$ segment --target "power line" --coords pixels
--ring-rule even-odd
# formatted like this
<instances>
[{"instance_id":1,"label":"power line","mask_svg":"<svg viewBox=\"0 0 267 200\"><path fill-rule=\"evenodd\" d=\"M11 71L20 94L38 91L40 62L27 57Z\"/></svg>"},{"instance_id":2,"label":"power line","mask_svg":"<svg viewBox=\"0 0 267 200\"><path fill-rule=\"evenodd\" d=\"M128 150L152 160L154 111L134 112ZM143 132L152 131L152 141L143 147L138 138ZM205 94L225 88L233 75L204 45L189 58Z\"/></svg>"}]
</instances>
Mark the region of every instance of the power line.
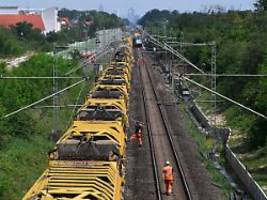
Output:
<instances>
[{"instance_id":1,"label":"power line","mask_svg":"<svg viewBox=\"0 0 267 200\"><path fill-rule=\"evenodd\" d=\"M162 43L156 39L148 33L144 31L149 37L152 43L164 49L166 49L173 54L200 72L202 73L200 74L184 74L187 76L202 76L221 77L267 77L267 75L261 74L263 75L241 74L205 74L203 70L202 70L192 63L190 61L169 45L165 43ZM217 92L210 89L205 86L194 81L185 76L182 78L218 96L242 108L259 116L267 120L267 116L264 115L250 108L245 106L242 104L223 95ZM177 44L187 46L214 46L214 43L195 43L197 44L191 43L176 42L173 44Z\"/></svg>"},{"instance_id":2,"label":"power line","mask_svg":"<svg viewBox=\"0 0 267 200\"><path fill-rule=\"evenodd\" d=\"M167 47L168 48L169 48L172 53L177 56L191 66L197 70L202 73L204 73L204 71L191 62L185 57L176 50L172 48L172 47L165 43L165 44Z\"/></svg>"},{"instance_id":3,"label":"power line","mask_svg":"<svg viewBox=\"0 0 267 200\"><path fill-rule=\"evenodd\" d=\"M79 76L75 77L14 77L16 76L12 77L14 76L8 77L0 76L0 79L82 79L82 77L77 77Z\"/></svg>"},{"instance_id":4,"label":"power line","mask_svg":"<svg viewBox=\"0 0 267 200\"><path fill-rule=\"evenodd\" d=\"M96 53L95 60L96 60L101 57L105 55L109 52L110 52L112 48L110 48L113 43L117 41L112 41L110 42L101 49ZM94 58L94 56L93 56L88 59L90 60L84 60L81 64L81 65L75 68L70 70L69 72L65 73L66 76L71 74L84 67L89 64L97 64L95 63L91 63Z\"/></svg>"},{"instance_id":5,"label":"power line","mask_svg":"<svg viewBox=\"0 0 267 200\"><path fill-rule=\"evenodd\" d=\"M61 105L55 106L51 105L48 105L44 106L35 106L31 108L36 109L51 108L56 108L54 107L59 108L65 108L80 107L84 105Z\"/></svg>"},{"instance_id":6,"label":"power line","mask_svg":"<svg viewBox=\"0 0 267 200\"><path fill-rule=\"evenodd\" d=\"M84 83L82 86L78 95L75 102L75 105L77 105L77 106L74 106L72 112L72 113L68 122L68 126L71 122L73 117L74 117L75 109L78 107L78 102L80 99L80 97L82 93L85 88L86 84Z\"/></svg>"},{"instance_id":7,"label":"power line","mask_svg":"<svg viewBox=\"0 0 267 200\"><path fill-rule=\"evenodd\" d=\"M258 116L263 117L261 118L267 119L267 115L266 117L265 115L254 110L250 108L245 106L242 104L219 93L212 90L201 84L197 83L197 82L186 77L183 77L183 79L188 81L193 84L198 86L216 95L234 104L248 111L253 113Z\"/></svg>"},{"instance_id":8,"label":"power line","mask_svg":"<svg viewBox=\"0 0 267 200\"><path fill-rule=\"evenodd\" d=\"M41 99L35 102L28 105L17 110L5 115L1 118L4 119L14 115L22 111L32 107L33 106L38 104L50 98L54 97L54 96L59 94L76 86L80 84L86 80L88 79L85 78L81 80L61 90L52 94Z\"/></svg>"},{"instance_id":9,"label":"power line","mask_svg":"<svg viewBox=\"0 0 267 200\"><path fill-rule=\"evenodd\" d=\"M166 42L171 45L175 45L180 46L181 45L185 47L188 46L196 46L197 48L197 46L201 47L206 46L213 46L214 44L212 42L208 43L196 43L182 42Z\"/></svg>"},{"instance_id":10,"label":"power line","mask_svg":"<svg viewBox=\"0 0 267 200\"><path fill-rule=\"evenodd\" d=\"M166 43L163 43L159 41L149 34L150 33L145 32L149 37L151 40L151 42L158 46L160 46L162 48L167 50L177 57L179 58L194 68L198 71L202 73L204 73L204 71L202 70L194 64L191 62L185 57L176 50L171 47L171 46Z\"/></svg>"},{"instance_id":11,"label":"power line","mask_svg":"<svg viewBox=\"0 0 267 200\"><path fill-rule=\"evenodd\" d=\"M191 73L193 74L183 74L186 76L209 76L213 77L211 76L222 77L267 77L267 74L197 74Z\"/></svg>"},{"instance_id":12,"label":"power line","mask_svg":"<svg viewBox=\"0 0 267 200\"><path fill-rule=\"evenodd\" d=\"M73 69L66 73L64 74L67 76L73 73L89 64L97 64L95 63L90 63L92 62L92 58L94 57L91 57L88 62L88 60L83 61L80 66L77 67ZM106 47L103 51L99 52L96 56L96 60L97 59L101 57L110 51L110 48Z\"/></svg>"}]
</instances>

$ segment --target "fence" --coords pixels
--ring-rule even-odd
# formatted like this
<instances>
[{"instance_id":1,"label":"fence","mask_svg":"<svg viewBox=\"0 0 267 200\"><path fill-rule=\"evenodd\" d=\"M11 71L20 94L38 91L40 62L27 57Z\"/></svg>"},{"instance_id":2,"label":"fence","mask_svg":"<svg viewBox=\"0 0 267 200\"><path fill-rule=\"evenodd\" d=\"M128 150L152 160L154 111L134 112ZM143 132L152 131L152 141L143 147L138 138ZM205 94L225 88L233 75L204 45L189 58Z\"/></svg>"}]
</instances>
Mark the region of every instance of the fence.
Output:
<instances>
[{"instance_id":1,"label":"fence","mask_svg":"<svg viewBox=\"0 0 267 200\"><path fill-rule=\"evenodd\" d=\"M255 181L252 177L250 173L248 172L246 168L232 151L228 145L226 145L225 154L227 160L229 164L234 170L236 174L249 192L253 197L254 199L259 200L267 200L267 196L266 195L262 189Z\"/></svg>"},{"instance_id":2,"label":"fence","mask_svg":"<svg viewBox=\"0 0 267 200\"><path fill-rule=\"evenodd\" d=\"M267 196L266 195L262 189L253 178L246 168L232 151L228 145L226 143L225 148L225 156L227 161L244 186L246 187L246 189L251 195L255 200L267 200ZM209 135L211 135L215 138L224 141L222 142L226 142L231 130L228 128L221 128L211 127L206 116L205 115L199 108L196 104L192 104L189 109L195 119L200 125L203 128L208 129Z\"/></svg>"}]
</instances>

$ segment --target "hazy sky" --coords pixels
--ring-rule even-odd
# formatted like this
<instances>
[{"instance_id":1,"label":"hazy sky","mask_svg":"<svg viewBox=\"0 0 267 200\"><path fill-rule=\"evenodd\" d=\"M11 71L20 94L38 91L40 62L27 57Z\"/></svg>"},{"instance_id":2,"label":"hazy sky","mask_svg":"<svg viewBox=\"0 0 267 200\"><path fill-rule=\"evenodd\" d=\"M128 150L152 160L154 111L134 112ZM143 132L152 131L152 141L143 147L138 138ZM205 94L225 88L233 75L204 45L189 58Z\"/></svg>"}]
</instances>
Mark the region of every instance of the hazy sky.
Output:
<instances>
[{"instance_id":1,"label":"hazy sky","mask_svg":"<svg viewBox=\"0 0 267 200\"><path fill-rule=\"evenodd\" d=\"M75 9L83 9L81 10L90 9L98 9L102 6L104 9L104 11L113 12L119 13L120 16L127 16L128 10L130 7L134 8L136 13L139 15L143 15L147 11L154 8L173 10L175 9L182 12L187 11L198 11L203 10L203 5L213 5L218 4L228 8L243 9L241 10L253 8L253 2L256 0L0 0L0 6L13 5L18 5L22 7L47 8L46 7L56 6L61 8L63 7Z\"/></svg>"}]
</instances>

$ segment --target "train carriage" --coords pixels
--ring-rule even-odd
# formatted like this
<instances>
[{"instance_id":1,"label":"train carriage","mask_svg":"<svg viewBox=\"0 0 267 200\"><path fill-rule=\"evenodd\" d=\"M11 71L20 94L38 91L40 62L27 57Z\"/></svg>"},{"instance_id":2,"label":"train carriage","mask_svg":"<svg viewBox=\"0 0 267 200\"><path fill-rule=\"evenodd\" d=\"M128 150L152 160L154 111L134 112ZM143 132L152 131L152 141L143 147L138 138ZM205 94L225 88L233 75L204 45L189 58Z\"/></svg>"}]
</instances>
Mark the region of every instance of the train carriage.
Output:
<instances>
[{"instance_id":1,"label":"train carriage","mask_svg":"<svg viewBox=\"0 0 267 200\"><path fill-rule=\"evenodd\" d=\"M124 166L126 143L126 129L128 125L128 103L131 75L131 68L133 60L131 46L132 39L126 38L126 43L121 46L117 51L114 56L111 63L105 69L83 105L77 112L72 124L62 136L56 144L55 148L49 152L49 160L48 167L45 171L24 196L23 200L108 200L118 200L122 199L122 195L124 182Z\"/></svg>"},{"instance_id":2,"label":"train carriage","mask_svg":"<svg viewBox=\"0 0 267 200\"><path fill-rule=\"evenodd\" d=\"M49 161L49 167L41 176L27 193L22 200L89 200L87 199L94 200L121 200L123 188L124 181L119 169L120 167L118 163L113 161L106 162L104 161L72 161L58 160Z\"/></svg>"}]
</instances>

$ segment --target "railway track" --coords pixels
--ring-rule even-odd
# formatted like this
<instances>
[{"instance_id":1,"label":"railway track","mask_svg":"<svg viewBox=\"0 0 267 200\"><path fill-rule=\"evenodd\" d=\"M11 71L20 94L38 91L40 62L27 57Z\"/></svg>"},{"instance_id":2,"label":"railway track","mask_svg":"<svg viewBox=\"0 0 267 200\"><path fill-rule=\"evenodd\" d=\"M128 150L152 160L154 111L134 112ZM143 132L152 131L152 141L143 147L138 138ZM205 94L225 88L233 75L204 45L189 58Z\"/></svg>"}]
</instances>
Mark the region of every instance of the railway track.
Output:
<instances>
[{"instance_id":1,"label":"railway track","mask_svg":"<svg viewBox=\"0 0 267 200\"><path fill-rule=\"evenodd\" d=\"M146 64L143 64L140 68L139 72L140 74L142 85L142 96L145 116L149 141L151 152L151 156L153 165L154 179L157 199L161 200L164 199L182 199L191 200L192 198L191 192L189 188L183 168L181 164L181 160L178 152L176 151L173 138L172 133L170 129L168 119L164 116L163 111L164 108L159 104L159 97L153 83L153 80L151 75ZM165 188L164 190L163 180L159 177L161 177L161 171L164 165L165 160L170 160L174 168L175 174L175 178L173 190L173 196L168 196L164 195ZM142 60L144 57L141 51L139 51L139 56Z\"/></svg>"},{"instance_id":2,"label":"railway track","mask_svg":"<svg viewBox=\"0 0 267 200\"><path fill-rule=\"evenodd\" d=\"M161 200L162 198L160 190L160 181L158 172L159 170L157 166L157 162L156 158L154 142L151 130L151 126L149 122L149 115L146 108L147 106L147 102L145 99L145 93L143 85L141 70L139 68L139 73L141 82L141 86L142 102L143 107L144 111L145 118L145 122L147 130L149 143L150 149L151 150L150 152L152 160L153 170L155 187L156 189L156 196L158 200Z\"/></svg>"}]
</instances>

